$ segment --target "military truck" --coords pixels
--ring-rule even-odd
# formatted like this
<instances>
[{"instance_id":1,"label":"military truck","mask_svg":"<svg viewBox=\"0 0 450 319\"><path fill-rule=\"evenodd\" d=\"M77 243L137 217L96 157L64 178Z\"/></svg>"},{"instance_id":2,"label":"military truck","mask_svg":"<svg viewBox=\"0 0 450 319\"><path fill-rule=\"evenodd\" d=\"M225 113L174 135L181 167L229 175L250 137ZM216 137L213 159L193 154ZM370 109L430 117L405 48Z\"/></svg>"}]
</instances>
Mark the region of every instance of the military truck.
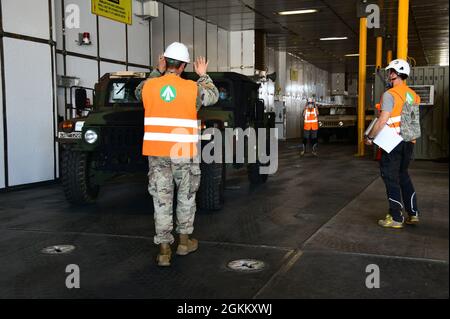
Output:
<instances>
[{"instance_id":1,"label":"military truck","mask_svg":"<svg viewBox=\"0 0 450 319\"><path fill-rule=\"evenodd\" d=\"M324 142L328 142L331 136L335 136L338 139L348 139L355 142L357 138L357 114L356 99L353 101L349 99L343 99L338 96L333 103L324 103L320 102L318 103L319 115L319 135ZM366 110L366 117L365 121L366 125L374 118L374 114L373 110Z\"/></svg>"},{"instance_id":2,"label":"military truck","mask_svg":"<svg viewBox=\"0 0 450 319\"><path fill-rule=\"evenodd\" d=\"M134 93L137 86L148 77L149 73L131 72L106 73L95 86L93 103L91 109L86 109L87 88L73 87L76 113L88 115L74 117L60 123L57 137L61 150L61 179L66 198L71 204L85 204L95 202L103 185L118 176L139 173L146 174L148 170L148 162L146 157L142 156L142 143L144 131L143 121L144 113L143 106ZM265 113L264 102L258 98L259 85L244 75L230 72L224 73L209 73L216 86L228 91L228 98L214 105L202 108L199 113L202 129L215 128L222 131L226 128L274 128L274 113ZM267 180L267 176L259 173L260 161L254 163L201 163L202 176L197 198L199 207L208 210L221 210L224 200L224 189L227 169L232 168L238 169L246 165L250 182L254 184L263 183ZM194 80L198 79L196 73L184 73L183 77ZM202 148L213 140L206 140L201 141Z\"/></svg>"}]
</instances>

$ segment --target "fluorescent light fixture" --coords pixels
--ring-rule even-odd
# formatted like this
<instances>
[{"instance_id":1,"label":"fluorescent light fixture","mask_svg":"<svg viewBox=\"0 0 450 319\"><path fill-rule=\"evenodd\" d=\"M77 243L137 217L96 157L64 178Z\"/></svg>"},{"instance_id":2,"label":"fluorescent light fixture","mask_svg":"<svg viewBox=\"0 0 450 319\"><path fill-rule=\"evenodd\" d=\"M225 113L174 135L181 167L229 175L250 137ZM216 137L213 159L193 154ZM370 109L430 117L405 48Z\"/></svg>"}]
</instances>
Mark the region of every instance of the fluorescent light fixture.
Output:
<instances>
[{"instance_id":1,"label":"fluorescent light fixture","mask_svg":"<svg viewBox=\"0 0 450 319\"><path fill-rule=\"evenodd\" d=\"M293 15L304 14L315 13L319 11L316 9L301 9L303 10L298 10L286 11L278 12L279 15Z\"/></svg>"},{"instance_id":2,"label":"fluorescent light fixture","mask_svg":"<svg viewBox=\"0 0 450 319\"><path fill-rule=\"evenodd\" d=\"M347 37L328 37L324 38L320 38L321 41L330 41L341 40L345 40L349 38Z\"/></svg>"},{"instance_id":3,"label":"fluorescent light fixture","mask_svg":"<svg viewBox=\"0 0 450 319\"><path fill-rule=\"evenodd\" d=\"M357 53L353 54L347 54L344 56L349 57L357 57L360 55Z\"/></svg>"}]
</instances>

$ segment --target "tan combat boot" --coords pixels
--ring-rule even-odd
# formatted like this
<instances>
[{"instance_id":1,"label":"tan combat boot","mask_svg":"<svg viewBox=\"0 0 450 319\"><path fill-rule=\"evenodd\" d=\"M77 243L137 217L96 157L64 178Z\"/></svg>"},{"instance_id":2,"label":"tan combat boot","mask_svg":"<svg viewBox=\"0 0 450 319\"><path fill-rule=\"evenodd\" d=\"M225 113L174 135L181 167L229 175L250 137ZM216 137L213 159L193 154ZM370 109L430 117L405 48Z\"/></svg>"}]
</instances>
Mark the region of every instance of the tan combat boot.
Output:
<instances>
[{"instance_id":1,"label":"tan combat boot","mask_svg":"<svg viewBox=\"0 0 450 319\"><path fill-rule=\"evenodd\" d=\"M190 239L188 234L180 234L179 240L179 244L176 252L178 256L179 255L186 255L197 250L198 246L198 241L195 239Z\"/></svg>"},{"instance_id":2,"label":"tan combat boot","mask_svg":"<svg viewBox=\"0 0 450 319\"><path fill-rule=\"evenodd\" d=\"M167 267L165 266L170 266L171 256L172 252L169 244L160 244L160 252L157 256L157 262L158 266Z\"/></svg>"}]
</instances>

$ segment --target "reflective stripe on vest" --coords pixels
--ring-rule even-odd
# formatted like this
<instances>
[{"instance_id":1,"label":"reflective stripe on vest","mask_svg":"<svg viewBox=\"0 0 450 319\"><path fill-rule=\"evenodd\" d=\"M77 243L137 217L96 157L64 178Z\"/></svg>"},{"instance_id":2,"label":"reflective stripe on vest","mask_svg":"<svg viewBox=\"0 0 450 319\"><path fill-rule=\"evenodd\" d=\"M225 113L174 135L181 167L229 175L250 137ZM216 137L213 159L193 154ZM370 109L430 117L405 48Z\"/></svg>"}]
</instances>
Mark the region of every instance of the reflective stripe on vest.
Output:
<instances>
[{"instance_id":1,"label":"reflective stripe on vest","mask_svg":"<svg viewBox=\"0 0 450 319\"><path fill-rule=\"evenodd\" d=\"M197 148L196 144L199 140L198 132L199 126L197 119L196 101L197 97L197 85L194 81L185 80L173 74L169 74L158 78L147 80L143 88L142 95L145 111L144 126L145 124L145 133L143 137L143 155L148 156L171 157L187 157L191 158L197 155Z\"/></svg>"}]
</instances>

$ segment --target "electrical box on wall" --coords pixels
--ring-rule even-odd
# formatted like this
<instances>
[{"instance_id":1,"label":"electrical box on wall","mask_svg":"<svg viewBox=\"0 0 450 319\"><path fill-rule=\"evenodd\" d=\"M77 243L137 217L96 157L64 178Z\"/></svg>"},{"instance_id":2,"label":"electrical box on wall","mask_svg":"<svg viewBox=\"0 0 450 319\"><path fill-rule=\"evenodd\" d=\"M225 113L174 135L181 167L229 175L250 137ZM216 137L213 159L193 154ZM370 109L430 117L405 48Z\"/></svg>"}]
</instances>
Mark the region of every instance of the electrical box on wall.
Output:
<instances>
[{"instance_id":1,"label":"electrical box on wall","mask_svg":"<svg viewBox=\"0 0 450 319\"><path fill-rule=\"evenodd\" d=\"M146 20L154 18L157 18L159 15L158 6L158 2L156 1L140 0L137 1L141 3L135 5L134 8L134 13L136 16Z\"/></svg>"},{"instance_id":2,"label":"electrical box on wall","mask_svg":"<svg viewBox=\"0 0 450 319\"><path fill-rule=\"evenodd\" d=\"M409 87L413 89L420 97L421 101L420 105L425 105L430 106L434 105L434 95L435 91L434 89L434 85L410 85Z\"/></svg>"}]
</instances>

